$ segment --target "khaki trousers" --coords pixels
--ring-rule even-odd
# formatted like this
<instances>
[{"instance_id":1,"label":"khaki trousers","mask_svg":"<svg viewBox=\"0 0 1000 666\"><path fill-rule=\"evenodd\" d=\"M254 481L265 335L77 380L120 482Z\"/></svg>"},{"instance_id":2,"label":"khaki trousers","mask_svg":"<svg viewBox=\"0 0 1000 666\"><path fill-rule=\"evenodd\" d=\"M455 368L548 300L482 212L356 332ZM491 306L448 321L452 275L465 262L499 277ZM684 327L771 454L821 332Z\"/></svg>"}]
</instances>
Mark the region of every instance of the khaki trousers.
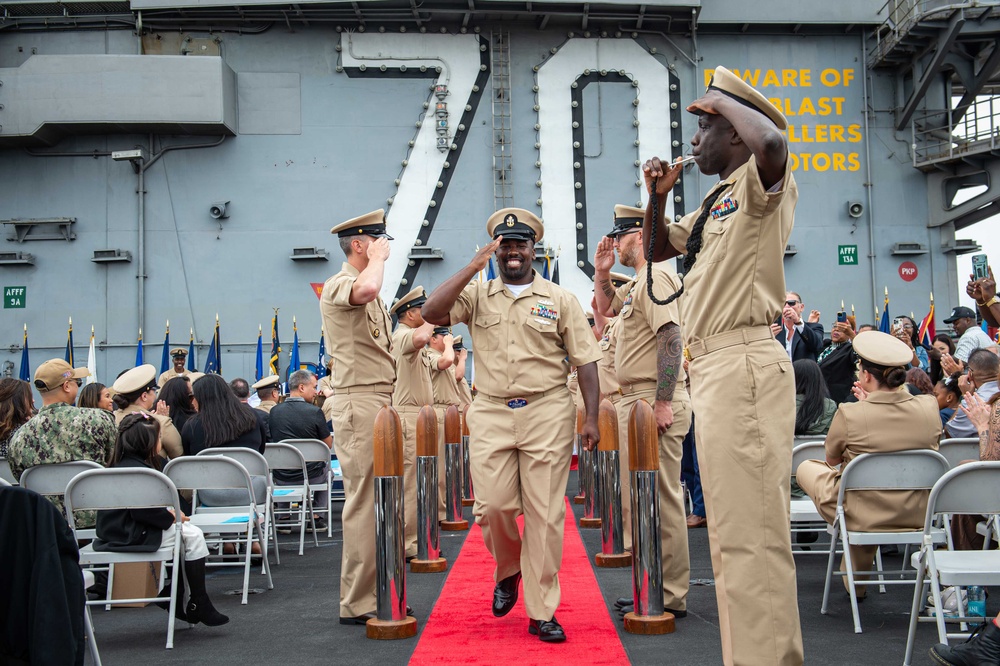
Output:
<instances>
[{"instance_id":1,"label":"khaki trousers","mask_svg":"<svg viewBox=\"0 0 1000 666\"><path fill-rule=\"evenodd\" d=\"M415 557L417 553L417 499L416 476L416 427L418 414L420 408L412 406L396 406L403 429L404 497L404 529L405 555Z\"/></svg>"},{"instance_id":2,"label":"khaki trousers","mask_svg":"<svg viewBox=\"0 0 1000 666\"><path fill-rule=\"evenodd\" d=\"M565 495L572 453L571 444L575 426L575 406L568 391L559 391L515 410L483 397L474 401L469 411L471 473L476 490L475 519L482 528L485 543L496 563L494 580L499 581L520 571L522 575L525 606L530 619L549 621L561 601L558 575L562 557L565 513ZM520 535L516 518L524 514L524 533Z\"/></svg>"},{"instance_id":3,"label":"khaki trousers","mask_svg":"<svg viewBox=\"0 0 1000 666\"><path fill-rule=\"evenodd\" d=\"M693 359L689 365L698 456L705 500L718 605L723 656L725 664L769 664L796 665L804 663L796 590L796 572L790 543L790 466L789 443L793 437L795 412L794 385L791 363L783 347L774 340L767 340L727 347Z\"/></svg>"},{"instance_id":4,"label":"khaki trousers","mask_svg":"<svg viewBox=\"0 0 1000 666\"><path fill-rule=\"evenodd\" d=\"M690 427L691 409L688 395L684 387L677 387L672 405L674 417L673 425L658 438L659 456L659 469L657 478L660 518L661 566L665 607L674 610L685 610L690 581L690 565L685 505L680 479L680 474L684 439ZM628 441L628 418L633 405L641 399L652 405L655 400L655 390L639 392L625 396L617 405L622 486L622 511L626 548L631 547L631 507Z\"/></svg>"},{"instance_id":5,"label":"khaki trousers","mask_svg":"<svg viewBox=\"0 0 1000 666\"><path fill-rule=\"evenodd\" d=\"M338 393L332 398L335 402L334 420L336 453L341 465L346 498L342 513L343 535L340 594L340 617L354 617L376 610L376 582L373 448L374 420L379 409L391 404L391 395L379 393Z\"/></svg>"}]
</instances>

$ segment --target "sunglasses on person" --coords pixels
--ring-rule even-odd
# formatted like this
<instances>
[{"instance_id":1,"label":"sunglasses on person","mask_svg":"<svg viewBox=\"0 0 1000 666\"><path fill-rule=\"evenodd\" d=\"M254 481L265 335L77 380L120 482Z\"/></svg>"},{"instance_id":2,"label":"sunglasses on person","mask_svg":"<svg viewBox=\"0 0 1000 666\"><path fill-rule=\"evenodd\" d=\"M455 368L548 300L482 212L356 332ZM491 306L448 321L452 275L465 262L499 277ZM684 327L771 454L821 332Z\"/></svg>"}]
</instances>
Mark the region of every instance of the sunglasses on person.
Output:
<instances>
[{"instance_id":1,"label":"sunglasses on person","mask_svg":"<svg viewBox=\"0 0 1000 666\"><path fill-rule=\"evenodd\" d=\"M790 307L794 307L800 303L800 301L796 300L787 300L786 299L785 304Z\"/></svg>"}]
</instances>

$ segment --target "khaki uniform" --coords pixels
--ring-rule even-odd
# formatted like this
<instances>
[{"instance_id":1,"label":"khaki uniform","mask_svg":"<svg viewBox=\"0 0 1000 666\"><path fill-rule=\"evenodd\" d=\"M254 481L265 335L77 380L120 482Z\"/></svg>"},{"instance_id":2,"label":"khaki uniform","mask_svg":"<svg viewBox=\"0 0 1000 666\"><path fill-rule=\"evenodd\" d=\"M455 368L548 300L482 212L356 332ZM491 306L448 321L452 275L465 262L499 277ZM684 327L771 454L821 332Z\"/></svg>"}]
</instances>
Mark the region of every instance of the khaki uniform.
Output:
<instances>
[{"instance_id":1,"label":"khaki uniform","mask_svg":"<svg viewBox=\"0 0 1000 666\"><path fill-rule=\"evenodd\" d=\"M328 421L332 421L334 412L333 405L333 396L328 396L323 402L322 407L324 418ZM332 376L328 375L319 380L318 387L321 396L324 390L334 390L333 381Z\"/></svg>"},{"instance_id":2,"label":"khaki uniform","mask_svg":"<svg viewBox=\"0 0 1000 666\"><path fill-rule=\"evenodd\" d=\"M784 180L770 192L765 191L753 157L729 176L704 227L702 247L694 267L684 278L685 292L681 299L681 314L696 424L696 442L706 507L725 664L802 664L803 654L796 590L795 564L791 552L789 508L791 457L787 454L793 437L795 412L793 371L786 350L771 336L769 326L781 313L785 297L783 255L791 232L798 193L790 163L786 162ZM690 231L701 212L701 207L668 227L670 245L683 254Z\"/></svg>"},{"instance_id":3,"label":"khaki uniform","mask_svg":"<svg viewBox=\"0 0 1000 666\"><path fill-rule=\"evenodd\" d=\"M390 318L381 297L362 306L350 305L350 293L360 271L345 262L340 272L327 280L321 293L320 310L329 354L334 360L334 412L335 450L342 467L346 500L342 512L344 536L341 570L340 613L341 617L354 617L376 610L375 515L374 509L373 438L375 416L381 407L390 405L396 375L390 331Z\"/></svg>"},{"instance_id":4,"label":"khaki uniform","mask_svg":"<svg viewBox=\"0 0 1000 666\"><path fill-rule=\"evenodd\" d=\"M397 377L393 400L393 404L399 414L403 429L404 491L404 537L407 556L417 556L417 499L416 476L416 440L417 416L422 406L434 404L428 348L415 349L413 342L415 329L401 322L392 335L393 354L397 368Z\"/></svg>"},{"instance_id":5,"label":"khaki uniform","mask_svg":"<svg viewBox=\"0 0 1000 666\"><path fill-rule=\"evenodd\" d=\"M447 469L445 444L444 419L447 408L452 405L461 408L462 402L455 376L454 364L443 370L439 370L437 364L443 354L433 349L428 349L433 395L433 402L438 421L438 508L439 520L446 520L446 473Z\"/></svg>"},{"instance_id":6,"label":"khaki uniform","mask_svg":"<svg viewBox=\"0 0 1000 666\"><path fill-rule=\"evenodd\" d=\"M192 373L185 368L181 373L176 373L172 366L169 370L160 374L157 381L158 386L162 389L165 383L171 379L182 376L190 376Z\"/></svg>"},{"instance_id":7,"label":"khaki uniform","mask_svg":"<svg viewBox=\"0 0 1000 666\"><path fill-rule=\"evenodd\" d=\"M463 406L472 404L473 398L470 385L467 378L463 377L462 379L456 381L461 403Z\"/></svg>"},{"instance_id":8,"label":"khaki uniform","mask_svg":"<svg viewBox=\"0 0 1000 666\"><path fill-rule=\"evenodd\" d=\"M621 325L620 317L615 316L605 325L602 337L598 342L600 348L602 352L602 359L597 363L601 395L616 405L622 396L619 390L620 386L618 382L615 367L615 356L618 335Z\"/></svg>"},{"instance_id":9,"label":"khaki uniform","mask_svg":"<svg viewBox=\"0 0 1000 666\"><path fill-rule=\"evenodd\" d=\"M143 413L153 417L160 422L163 451L170 460L184 455L181 435L169 417L145 410L133 403L122 409L114 411L116 425L120 424L124 417L132 413Z\"/></svg>"},{"instance_id":10,"label":"khaki uniform","mask_svg":"<svg viewBox=\"0 0 1000 666\"><path fill-rule=\"evenodd\" d=\"M620 303L617 296L612 305L618 313L619 327L615 355L615 367L621 400L617 406L621 460L622 513L626 548L630 548L632 543L628 431L631 408L641 399L652 406L656 400L657 379L657 332L666 324L681 324L676 301L666 306L655 305L649 298L647 288L647 270L641 268L632 282L619 289L618 295L626 294ZM685 506L680 480L684 438L690 427L691 409L683 367L679 367L671 406L675 422L658 439L659 457L658 484L660 522L662 581L665 607L675 610L686 610L686 599L689 589L690 569ZM680 280L666 261L653 266L654 294L661 298L680 288Z\"/></svg>"},{"instance_id":11,"label":"khaki uniform","mask_svg":"<svg viewBox=\"0 0 1000 666\"><path fill-rule=\"evenodd\" d=\"M842 404L833 418L826 440L826 457L843 459L842 468L860 454L917 449L939 450L940 419L936 401L932 396L912 396L904 389L896 391L875 391L862 402ZM845 515L849 530L888 532L919 529L923 527L928 496L927 491L859 491L845 494ZM813 500L821 516L831 525L835 519L841 472L824 461L810 460L802 463L795 474L797 482ZM876 547L851 547L852 562L855 570L871 570Z\"/></svg>"},{"instance_id":12,"label":"khaki uniform","mask_svg":"<svg viewBox=\"0 0 1000 666\"><path fill-rule=\"evenodd\" d=\"M450 323L466 322L472 334L478 395L469 411L471 473L476 491L475 515L496 565L494 578L497 582L520 571L523 577L525 606L530 619L551 620L560 601L558 573L561 564L567 483L575 422L573 401L565 386L569 364L581 366L598 361L602 356L576 297L535 273L533 282L516 299L499 279L472 283L465 288L450 311ZM523 541L515 518L524 514Z\"/></svg>"},{"instance_id":13,"label":"khaki uniform","mask_svg":"<svg viewBox=\"0 0 1000 666\"><path fill-rule=\"evenodd\" d=\"M577 410L581 410L585 409L582 395L580 390L577 372L575 370L568 375L566 385L568 390L573 398L574 404Z\"/></svg>"},{"instance_id":14,"label":"khaki uniform","mask_svg":"<svg viewBox=\"0 0 1000 666\"><path fill-rule=\"evenodd\" d=\"M270 414L271 409L278 404L276 401L269 400L265 401L262 401L254 408L267 414Z\"/></svg>"}]
</instances>

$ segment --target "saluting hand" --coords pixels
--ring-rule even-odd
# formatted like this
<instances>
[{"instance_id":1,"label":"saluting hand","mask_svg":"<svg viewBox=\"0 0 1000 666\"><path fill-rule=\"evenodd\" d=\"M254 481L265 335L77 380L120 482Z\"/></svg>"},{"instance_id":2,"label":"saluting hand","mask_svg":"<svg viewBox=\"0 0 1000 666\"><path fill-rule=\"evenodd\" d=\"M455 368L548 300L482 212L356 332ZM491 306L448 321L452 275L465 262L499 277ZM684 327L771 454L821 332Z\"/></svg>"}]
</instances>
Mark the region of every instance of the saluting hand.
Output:
<instances>
[{"instance_id":1,"label":"saluting hand","mask_svg":"<svg viewBox=\"0 0 1000 666\"><path fill-rule=\"evenodd\" d=\"M383 236L372 241L367 248L367 256L369 260L377 260L384 261L389 258L390 250L389 241Z\"/></svg>"},{"instance_id":2,"label":"saluting hand","mask_svg":"<svg viewBox=\"0 0 1000 666\"><path fill-rule=\"evenodd\" d=\"M692 102L686 109L689 112L695 113L698 111L714 115L719 115L723 112L719 108L720 103L724 104L728 98L720 92L713 90L709 90L702 97Z\"/></svg>"},{"instance_id":3,"label":"saluting hand","mask_svg":"<svg viewBox=\"0 0 1000 666\"><path fill-rule=\"evenodd\" d=\"M599 242L594 257L594 265L595 271L602 272L606 272L611 270L615 263L614 239L604 235Z\"/></svg>"},{"instance_id":4,"label":"saluting hand","mask_svg":"<svg viewBox=\"0 0 1000 666\"><path fill-rule=\"evenodd\" d=\"M653 181L656 180L656 194L661 195L665 194L671 190L675 184L681 173L681 165L678 163L672 164L667 160L662 160L656 156L645 162L642 169L647 191L652 194Z\"/></svg>"},{"instance_id":5,"label":"saluting hand","mask_svg":"<svg viewBox=\"0 0 1000 666\"><path fill-rule=\"evenodd\" d=\"M470 262L469 266L473 268L478 272L486 268L489 262L490 257L495 253L503 239L503 236L499 236L489 244L479 250L474 256Z\"/></svg>"}]
</instances>

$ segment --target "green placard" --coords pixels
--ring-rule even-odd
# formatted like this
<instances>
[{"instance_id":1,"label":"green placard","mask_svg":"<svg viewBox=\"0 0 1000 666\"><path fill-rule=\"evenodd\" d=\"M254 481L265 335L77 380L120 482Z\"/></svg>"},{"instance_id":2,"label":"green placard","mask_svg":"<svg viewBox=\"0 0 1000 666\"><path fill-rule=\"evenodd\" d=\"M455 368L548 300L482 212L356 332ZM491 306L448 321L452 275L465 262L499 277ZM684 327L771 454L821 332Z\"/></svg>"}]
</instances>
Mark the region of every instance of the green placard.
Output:
<instances>
[{"instance_id":1,"label":"green placard","mask_svg":"<svg viewBox=\"0 0 1000 666\"><path fill-rule=\"evenodd\" d=\"M25 308L26 294L26 286L4 286L4 309L19 308Z\"/></svg>"},{"instance_id":2,"label":"green placard","mask_svg":"<svg viewBox=\"0 0 1000 666\"><path fill-rule=\"evenodd\" d=\"M838 245L838 265L858 265L858 260L857 245Z\"/></svg>"}]
</instances>

